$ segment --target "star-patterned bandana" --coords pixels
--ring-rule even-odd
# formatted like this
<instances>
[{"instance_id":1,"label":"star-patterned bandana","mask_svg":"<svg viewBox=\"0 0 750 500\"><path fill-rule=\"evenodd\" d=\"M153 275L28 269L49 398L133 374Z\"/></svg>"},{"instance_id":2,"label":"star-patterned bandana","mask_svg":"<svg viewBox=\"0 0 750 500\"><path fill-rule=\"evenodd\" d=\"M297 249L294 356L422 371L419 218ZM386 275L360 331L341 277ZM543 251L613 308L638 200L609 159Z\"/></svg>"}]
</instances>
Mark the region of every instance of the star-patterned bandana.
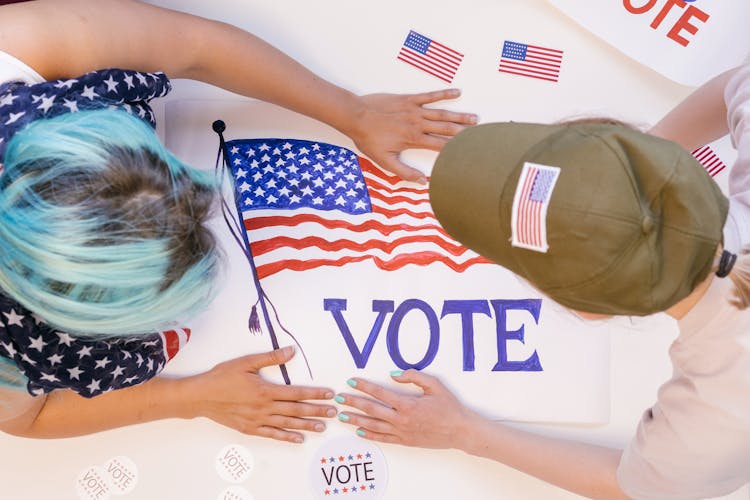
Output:
<instances>
[{"instance_id":1,"label":"star-patterned bandana","mask_svg":"<svg viewBox=\"0 0 750 500\"><path fill-rule=\"evenodd\" d=\"M119 337L105 340L77 337L53 328L14 300L0 293L0 355L12 360L28 380L27 391L34 396L62 388L70 389L85 397L91 397L111 390L138 384L151 378L160 372L166 363L189 338L190 330L182 329L129 338ZM145 73L116 69L108 69L92 72L74 79L64 79L29 85L21 82L8 82L0 85L0 168L7 143L15 133L34 120L54 117L65 113L99 109L122 109L155 126L154 117L148 102L151 98L165 96L172 88L168 79L163 73Z\"/></svg>"},{"instance_id":2,"label":"star-patterned bandana","mask_svg":"<svg viewBox=\"0 0 750 500\"><path fill-rule=\"evenodd\" d=\"M74 336L54 328L13 300L0 293L0 355L11 359L28 379L27 391L34 396L62 388L72 390L85 397L91 397L115 389L123 388L143 382L157 375L189 338L190 330L180 329L134 337L99 340Z\"/></svg>"},{"instance_id":3,"label":"star-patterned bandana","mask_svg":"<svg viewBox=\"0 0 750 500\"><path fill-rule=\"evenodd\" d=\"M42 118L51 118L65 113L99 109L120 109L132 114L155 126L154 115L148 103L152 98L165 96L171 89L171 83L163 73L143 73L135 71L115 69L93 71L75 79L63 79L30 85L22 82L8 82L0 85L0 166L7 143L14 134L32 121Z\"/></svg>"}]
</instances>

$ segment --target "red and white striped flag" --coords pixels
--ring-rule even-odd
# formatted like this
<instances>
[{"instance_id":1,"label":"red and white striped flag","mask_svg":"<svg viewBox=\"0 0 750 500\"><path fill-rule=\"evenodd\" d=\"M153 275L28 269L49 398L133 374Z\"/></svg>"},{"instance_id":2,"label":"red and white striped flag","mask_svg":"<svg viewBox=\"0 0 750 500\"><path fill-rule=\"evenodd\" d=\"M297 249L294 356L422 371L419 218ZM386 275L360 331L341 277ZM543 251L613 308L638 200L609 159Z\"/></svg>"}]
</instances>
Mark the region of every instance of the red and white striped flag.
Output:
<instances>
[{"instance_id":1,"label":"red and white striped flag","mask_svg":"<svg viewBox=\"0 0 750 500\"><path fill-rule=\"evenodd\" d=\"M709 145L706 145L693 151L692 154L703 166L709 175L713 177L715 176L726 168L726 164L722 161Z\"/></svg>"},{"instance_id":2,"label":"red and white striped flag","mask_svg":"<svg viewBox=\"0 0 750 500\"><path fill-rule=\"evenodd\" d=\"M557 82L559 77L563 54L561 50L520 43L506 40L503 45L499 68L500 72Z\"/></svg>"},{"instance_id":3,"label":"red and white striped flag","mask_svg":"<svg viewBox=\"0 0 750 500\"><path fill-rule=\"evenodd\" d=\"M548 205L560 171L559 167L541 165L527 162L525 163L516 188L512 209L512 245L545 253L548 249L546 223L546 217Z\"/></svg>"},{"instance_id":4,"label":"red and white striped flag","mask_svg":"<svg viewBox=\"0 0 750 500\"><path fill-rule=\"evenodd\" d=\"M408 265L423 266L440 263L459 273L476 264L491 262L456 242L442 229L431 210L427 188L415 186L381 170L367 160L342 147L309 141L278 139L228 140L229 157L244 225L259 278L264 278L285 270L304 271L325 266L341 267L354 262L371 262L381 270L392 271Z\"/></svg>"},{"instance_id":5,"label":"red and white striped flag","mask_svg":"<svg viewBox=\"0 0 750 500\"><path fill-rule=\"evenodd\" d=\"M188 328L181 328L173 330L159 332L160 337L161 337L164 350L164 355L167 362L173 358L181 348L185 346L189 340L192 331Z\"/></svg>"},{"instance_id":6,"label":"red and white striped flag","mask_svg":"<svg viewBox=\"0 0 750 500\"><path fill-rule=\"evenodd\" d=\"M430 74L446 82L451 83L465 55L412 30L408 35L402 46L397 58Z\"/></svg>"}]
</instances>

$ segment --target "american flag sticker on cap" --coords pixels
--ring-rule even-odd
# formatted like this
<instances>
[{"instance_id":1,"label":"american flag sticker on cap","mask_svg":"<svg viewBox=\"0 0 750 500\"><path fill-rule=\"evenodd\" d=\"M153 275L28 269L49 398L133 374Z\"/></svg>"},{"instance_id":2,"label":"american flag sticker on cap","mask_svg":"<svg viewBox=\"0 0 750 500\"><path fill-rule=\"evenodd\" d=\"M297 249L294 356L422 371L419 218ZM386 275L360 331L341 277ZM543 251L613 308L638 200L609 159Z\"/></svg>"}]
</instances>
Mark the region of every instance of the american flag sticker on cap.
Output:
<instances>
[{"instance_id":1,"label":"american flag sticker on cap","mask_svg":"<svg viewBox=\"0 0 750 500\"><path fill-rule=\"evenodd\" d=\"M726 168L726 164L721 159L709 145L704 146L695 150L691 153L705 169L710 176L713 177L720 173Z\"/></svg>"},{"instance_id":2,"label":"american flag sticker on cap","mask_svg":"<svg viewBox=\"0 0 750 500\"><path fill-rule=\"evenodd\" d=\"M547 252L548 248L547 238L546 217L550 200L561 168L525 162L515 192L512 209L512 245L540 252Z\"/></svg>"}]
</instances>

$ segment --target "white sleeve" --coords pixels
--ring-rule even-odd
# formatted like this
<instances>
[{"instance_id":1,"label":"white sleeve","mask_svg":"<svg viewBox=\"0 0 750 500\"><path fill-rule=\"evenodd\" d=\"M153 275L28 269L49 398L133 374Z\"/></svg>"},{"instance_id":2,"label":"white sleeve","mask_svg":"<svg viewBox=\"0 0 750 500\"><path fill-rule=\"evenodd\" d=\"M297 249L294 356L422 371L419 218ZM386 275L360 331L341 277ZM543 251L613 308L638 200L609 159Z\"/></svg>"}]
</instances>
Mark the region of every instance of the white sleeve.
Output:
<instances>
[{"instance_id":1,"label":"white sleeve","mask_svg":"<svg viewBox=\"0 0 750 500\"><path fill-rule=\"evenodd\" d=\"M644 413L636 434L623 453L617 472L618 485L630 498L660 500L683 500L708 498L730 493L744 484L746 478L727 464L746 464L748 442L732 428L727 429L717 416L716 409L704 404L686 380L674 379L660 388L659 403Z\"/></svg>"},{"instance_id":2,"label":"white sleeve","mask_svg":"<svg viewBox=\"0 0 750 500\"><path fill-rule=\"evenodd\" d=\"M44 80L37 72L23 62L6 52L0 51L0 84L5 82L14 81L21 81L30 84L43 82Z\"/></svg>"},{"instance_id":3,"label":"white sleeve","mask_svg":"<svg viewBox=\"0 0 750 500\"><path fill-rule=\"evenodd\" d=\"M738 150L738 158L730 173L729 186L730 196L750 192L750 65L745 65L729 81L725 89L724 96L727 109L727 117L730 135L733 146Z\"/></svg>"},{"instance_id":4,"label":"white sleeve","mask_svg":"<svg viewBox=\"0 0 750 500\"><path fill-rule=\"evenodd\" d=\"M750 64L739 69L737 73L730 79L725 88L724 96L727 109L727 119L731 140L738 153L736 161L730 170L729 179L729 215L724 227L724 247L734 253L740 253L750 239L750 225L746 222L750 217Z\"/></svg>"},{"instance_id":5,"label":"white sleeve","mask_svg":"<svg viewBox=\"0 0 750 500\"><path fill-rule=\"evenodd\" d=\"M714 497L731 493L750 479L750 368L750 315L733 307L727 300L733 287L729 280L715 279L699 303L679 321L680 334L669 350L674 369L672 378L659 388L657 403L643 414L636 433L623 454L617 473L618 482L625 493L636 499L682 499Z\"/></svg>"}]
</instances>

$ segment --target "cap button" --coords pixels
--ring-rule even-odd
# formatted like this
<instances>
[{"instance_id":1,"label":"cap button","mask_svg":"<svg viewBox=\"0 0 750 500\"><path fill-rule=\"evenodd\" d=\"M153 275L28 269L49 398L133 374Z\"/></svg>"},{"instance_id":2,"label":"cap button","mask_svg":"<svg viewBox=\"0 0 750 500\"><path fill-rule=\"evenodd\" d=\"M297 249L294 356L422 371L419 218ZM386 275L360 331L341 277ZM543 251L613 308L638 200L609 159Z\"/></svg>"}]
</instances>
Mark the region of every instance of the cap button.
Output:
<instances>
[{"instance_id":1,"label":"cap button","mask_svg":"<svg viewBox=\"0 0 750 500\"><path fill-rule=\"evenodd\" d=\"M641 223L642 230L643 235L647 235L653 230L654 226L654 221L651 216L647 215L645 215L642 220L642 225Z\"/></svg>"}]
</instances>

